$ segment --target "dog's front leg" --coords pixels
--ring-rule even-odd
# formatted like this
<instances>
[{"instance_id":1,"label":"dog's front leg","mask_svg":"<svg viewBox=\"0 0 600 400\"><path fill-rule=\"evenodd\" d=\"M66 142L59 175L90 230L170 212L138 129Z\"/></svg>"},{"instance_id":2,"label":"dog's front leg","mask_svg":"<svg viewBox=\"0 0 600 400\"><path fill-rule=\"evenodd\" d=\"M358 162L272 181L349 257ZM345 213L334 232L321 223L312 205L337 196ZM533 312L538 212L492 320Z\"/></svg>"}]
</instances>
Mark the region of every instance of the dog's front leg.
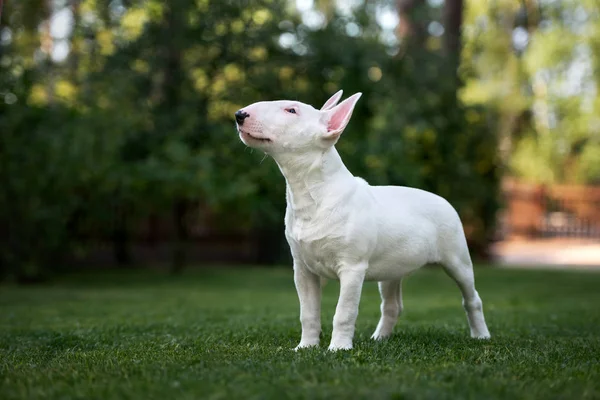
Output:
<instances>
[{"instance_id":1,"label":"dog's front leg","mask_svg":"<svg viewBox=\"0 0 600 400\"><path fill-rule=\"evenodd\" d=\"M340 294L333 321L333 332L329 350L333 351L352 348L352 344L362 288L366 270L366 265L359 265L351 267L345 267L341 269L339 274L340 286Z\"/></svg>"},{"instance_id":2,"label":"dog's front leg","mask_svg":"<svg viewBox=\"0 0 600 400\"><path fill-rule=\"evenodd\" d=\"M295 350L306 347L317 346L319 343L319 338L321 330L321 318L320 313L321 293L320 278L308 270L304 267L295 262L294 265L294 279L300 303L300 318L302 329L301 341Z\"/></svg>"}]
</instances>

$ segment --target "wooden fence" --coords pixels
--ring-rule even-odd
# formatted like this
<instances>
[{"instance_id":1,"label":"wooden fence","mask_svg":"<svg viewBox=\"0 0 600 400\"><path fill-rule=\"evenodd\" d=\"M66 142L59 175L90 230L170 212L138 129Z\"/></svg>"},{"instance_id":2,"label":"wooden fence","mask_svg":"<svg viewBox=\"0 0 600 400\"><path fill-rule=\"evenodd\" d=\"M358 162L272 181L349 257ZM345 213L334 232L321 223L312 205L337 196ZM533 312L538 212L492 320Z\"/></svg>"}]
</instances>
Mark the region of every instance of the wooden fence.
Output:
<instances>
[{"instance_id":1,"label":"wooden fence","mask_svg":"<svg viewBox=\"0 0 600 400\"><path fill-rule=\"evenodd\" d=\"M600 186L554 185L549 186L519 182L514 180L505 180L502 185L502 191L505 203L505 207L501 220L502 236L534 238L557 237L600 238Z\"/></svg>"}]
</instances>

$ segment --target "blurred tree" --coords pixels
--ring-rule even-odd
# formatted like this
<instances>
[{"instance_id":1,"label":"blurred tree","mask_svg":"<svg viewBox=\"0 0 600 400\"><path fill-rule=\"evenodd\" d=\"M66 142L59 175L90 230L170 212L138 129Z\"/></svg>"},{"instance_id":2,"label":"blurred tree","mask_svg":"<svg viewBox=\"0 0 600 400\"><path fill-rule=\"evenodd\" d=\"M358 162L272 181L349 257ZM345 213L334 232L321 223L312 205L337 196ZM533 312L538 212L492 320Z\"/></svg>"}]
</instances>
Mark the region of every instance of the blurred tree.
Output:
<instances>
[{"instance_id":1,"label":"blurred tree","mask_svg":"<svg viewBox=\"0 0 600 400\"><path fill-rule=\"evenodd\" d=\"M531 0L515 2L509 0L493 2L470 0L467 7L463 67L468 82L461 98L468 104L479 104L498 111L503 159L511 174L530 181L544 183L566 182L573 183L600 183L598 163L600 159L600 121L597 116L600 105L598 90L599 78L599 56L600 6L598 2L587 0L582 1L540 2Z\"/></svg>"}]
</instances>

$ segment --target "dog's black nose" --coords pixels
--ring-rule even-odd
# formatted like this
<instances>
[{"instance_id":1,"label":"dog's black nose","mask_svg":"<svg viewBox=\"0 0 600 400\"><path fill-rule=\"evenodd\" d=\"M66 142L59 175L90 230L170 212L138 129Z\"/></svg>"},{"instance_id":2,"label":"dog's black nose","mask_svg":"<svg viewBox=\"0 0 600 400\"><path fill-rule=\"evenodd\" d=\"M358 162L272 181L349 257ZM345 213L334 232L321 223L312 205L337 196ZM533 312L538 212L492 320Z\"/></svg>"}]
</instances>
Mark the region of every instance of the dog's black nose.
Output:
<instances>
[{"instance_id":1,"label":"dog's black nose","mask_svg":"<svg viewBox=\"0 0 600 400\"><path fill-rule=\"evenodd\" d=\"M237 110L239 111L235 112L235 116L236 120L239 125L242 125L245 119L245 118L249 117L249 114L242 110Z\"/></svg>"}]
</instances>

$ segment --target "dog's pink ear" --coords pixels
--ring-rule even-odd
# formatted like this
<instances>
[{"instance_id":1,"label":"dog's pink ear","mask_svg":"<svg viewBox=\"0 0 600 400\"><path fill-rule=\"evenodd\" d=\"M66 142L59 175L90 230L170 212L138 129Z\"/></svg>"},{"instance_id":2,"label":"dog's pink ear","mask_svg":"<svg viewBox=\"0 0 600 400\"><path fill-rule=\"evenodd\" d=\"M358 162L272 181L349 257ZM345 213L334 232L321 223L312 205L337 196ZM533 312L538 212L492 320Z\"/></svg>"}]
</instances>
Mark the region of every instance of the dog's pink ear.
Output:
<instances>
[{"instance_id":1,"label":"dog's pink ear","mask_svg":"<svg viewBox=\"0 0 600 400\"><path fill-rule=\"evenodd\" d=\"M350 119L355 106L362 94L360 92L353 95L327 112L326 122L327 128L327 132L324 137L327 139L337 139L341 134L347 125Z\"/></svg>"},{"instance_id":2,"label":"dog's pink ear","mask_svg":"<svg viewBox=\"0 0 600 400\"><path fill-rule=\"evenodd\" d=\"M340 90L337 92L327 100L323 106L322 105L321 111L325 111L330 109L334 107L339 101L343 94L343 90Z\"/></svg>"}]
</instances>

